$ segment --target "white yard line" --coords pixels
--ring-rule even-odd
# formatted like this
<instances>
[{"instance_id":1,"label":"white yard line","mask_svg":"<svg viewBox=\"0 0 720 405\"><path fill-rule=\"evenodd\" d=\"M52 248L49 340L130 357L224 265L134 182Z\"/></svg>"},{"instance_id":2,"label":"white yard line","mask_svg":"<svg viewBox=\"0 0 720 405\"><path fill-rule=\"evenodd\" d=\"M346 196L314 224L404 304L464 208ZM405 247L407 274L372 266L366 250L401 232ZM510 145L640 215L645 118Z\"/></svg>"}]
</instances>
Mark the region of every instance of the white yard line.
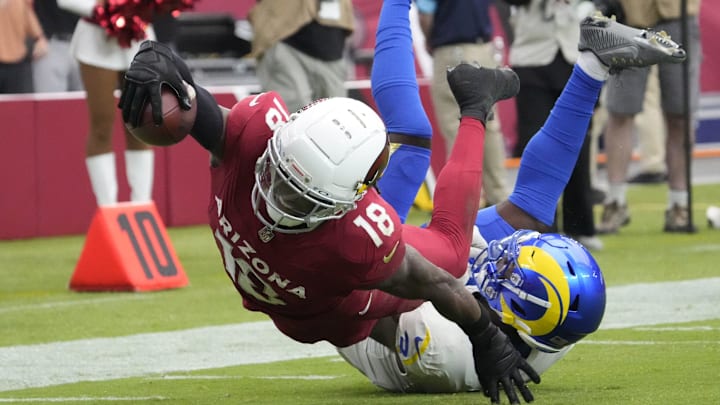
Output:
<instances>
[{"instance_id":1,"label":"white yard line","mask_svg":"<svg viewBox=\"0 0 720 405\"><path fill-rule=\"evenodd\" d=\"M0 308L0 314L13 312L28 311L32 311L40 309L56 309L61 307L65 307L85 305L93 305L103 303L118 301L143 300L151 298L151 295L135 294L121 294L114 296L90 299L86 299L71 301L60 301L39 303L33 304L4 307Z\"/></svg>"},{"instance_id":2,"label":"white yard line","mask_svg":"<svg viewBox=\"0 0 720 405\"><path fill-rule=\"evenodd\" d=\"M109 338L100 338L32 345L0 347L0 391L6 391L86 381L96 381L251 364L336 355L335 349L327 343L309 345L295 342L280 334L269 321L198 328L173 332L151 333ZM624 328L720 319L720 277L669 283L642 284L608 288L606 313L601 329ZM616 342L612 344L631 344L626 342ZM594 344L610 344L606 341Z\"/></svg>"},{"instance_id":3,"label":"white yard line","mask_svg":"<svg viewBox=\"0 0 720 405\"><path fill-rule=\"evenodd\" d=\"M631 346L640 346L663 345L670 345L674 346L681 345L705 345L720 344L720 340L704 340L682 341L649 341L627 340L594 340L589 338L579 342L579 344L606 345Z\"/></svg>"},{"instance_id":4,"label":"white yard line","mask_svg":"<svg viewBox=\"0 0 720 405\"><path fill-rule=\"evenodd\" d=\"M601 327L603 329L612 329L698 321L713 319L720 319L720 278L703 279L674 282L650 283L621 286L608 288L606 311Z\"/></svg>"},{"instance_id":5,"label":"white yard line","mask_svg":"<svg viewBox=\"0 0 720 405\"><path fill-rule=\"evenodd\" d=\"M720 328L716 327L702 326L692 326L688 327L641 327L633 328L633 330L642 331L664 332L681 331L716 331L720 330Z\"/></svg>"},{"instance_id":6,"label":"white yard line","mask_svg":"<svg viewBox=\"0 0 720 405\"><path fill-rule=\"evenodd\" d=\"M293 376L295 375L279 376L232 376L210 375L163 375L165 376L148 377L149 380L225 380L248 379L275 380L330 380L342 377L344 375L301 375Z\"/></svg>"},{"instance_id":7,"label":"white yard line","mask_svg":"<svg viewBox=\"0 0 720 405\"><path fill-rule=\"evenodd\" d=\"M134 402L139 401L154 401L165 400L169 398L159 396L150 396L146 397L58 397L36 398L0 398L0 403L9 403L32 402L39 402L46 403L50 402L54 403L67 402L89 402L120 401Z\"/></svg>"},{"instance_id":8,"label":"white yard line","mask_svg":"<svg viewBox=\"0 0 720 405\"><path fill-rule=\"evenodd\" d=\"M238 365L274 362L280 360L335 355L336 351L330 344L324 343L310 345L295 342L276 331L271 321L264 321L184 330L175 332L150 333L119 337L90 339L44 344L0 348L0 391L62 384L80 381L97 381L161 373L216 368Z\"/></svg>"}]
</instances>

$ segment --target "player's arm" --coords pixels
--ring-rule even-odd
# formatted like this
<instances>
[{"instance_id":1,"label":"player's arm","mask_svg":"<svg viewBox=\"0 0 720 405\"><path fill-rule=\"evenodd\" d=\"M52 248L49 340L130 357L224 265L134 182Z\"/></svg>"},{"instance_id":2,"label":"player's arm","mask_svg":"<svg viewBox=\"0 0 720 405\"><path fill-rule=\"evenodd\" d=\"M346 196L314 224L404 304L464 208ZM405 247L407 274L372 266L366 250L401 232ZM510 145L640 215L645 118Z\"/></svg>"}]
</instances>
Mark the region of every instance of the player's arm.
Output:
<instances>
[{"instance_id":1,"label":"player's arm","mask_svg":"<svg viewBox=\"0 0 720 405\"><path fill-rule=\"evenodd\" d=\"M188 111L192 106L191 94L194 93L197 112L194 124L190 133L203 147L212 153L214 157L222 157L223 142L225 125L229 111L219 106L210 92L201 86L195 84L189 69L185 62L166 45L153 41L145 41L141 45L125 75L121 97L118 106L122 111L123 121L134 127L138 126L146 103L151 102L154 123L159 126L162 122L162 99L161 92L163 84L172 89L177 96L181 108ZM192 87L194 91L189 90L188 86Z\"/></svg>"},{"instance_id":2,"label":"player's arm","mask_svg":"<svg viewBox=\"0 0 720 405\"><path fill-rule=\"evenodd\" d=\"M472 344L476 371L485 391L494 403L499 401L498 385L501 385L511 403L519 403L515 387L519 389L524 400L528 402L533 401L533 395L523 380L520 370L524 371L535 383L540 383L540 377L521 356L504 333L492 323L489 311L481 309L476 300L460 281L426 259L410 245L406 245L406 252L397 270L388 278L378 283L375 287L388 293L407 299L421 299L430 301L443 316L457 323L468 336Z\"/></svg>"},{"instance_id":3,"label":"player's arm","mask_svg":"<svg viewBox=\"0 0 720 405\"><path fill-rule=\"evenodd\" d=\"M390 294L407 299L418 299L431 301L441 314L447 318L456 322L461 326L467 326L481 318L481 309L472 296L460 281L447 272L436 266L425 258L412 246L406 244L406 253L398 269L388 278L382 281L374 287Z\"/></svg>"}]
</instances>

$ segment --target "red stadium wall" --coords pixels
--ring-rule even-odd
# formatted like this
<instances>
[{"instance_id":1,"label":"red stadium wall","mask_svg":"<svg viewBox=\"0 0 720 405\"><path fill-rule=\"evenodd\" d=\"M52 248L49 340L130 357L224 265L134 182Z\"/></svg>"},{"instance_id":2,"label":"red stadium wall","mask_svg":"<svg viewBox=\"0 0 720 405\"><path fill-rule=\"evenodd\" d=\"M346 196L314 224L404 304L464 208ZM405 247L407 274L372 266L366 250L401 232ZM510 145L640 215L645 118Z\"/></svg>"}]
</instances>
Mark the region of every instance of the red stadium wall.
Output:
<instances>
[{"instance_id":1,"label":"red stadium wall","mask_svg":"<svg viewBox=\"0 0 720 405\"><path fill-rule=\"evenodd\" d=\"M58 95L0 96L0 121L6 124L0 135L2 146L0 150L0 239L9 239L84 233L88 227L96 206L85 166L85 141L88 128L84 93L64 93L60 99ZM208 154L197 144L190 140L172 147L155 149L155 173L153 195L158 211L167 225L181 225L204 223L210 182L208 176ZM116 154L120 202L129 200L129 188L125 178L123 133L118 112L113 139ZM232 106L236 96L228 92L217 94L218 103Z\"/></svg>"}]
</instances>

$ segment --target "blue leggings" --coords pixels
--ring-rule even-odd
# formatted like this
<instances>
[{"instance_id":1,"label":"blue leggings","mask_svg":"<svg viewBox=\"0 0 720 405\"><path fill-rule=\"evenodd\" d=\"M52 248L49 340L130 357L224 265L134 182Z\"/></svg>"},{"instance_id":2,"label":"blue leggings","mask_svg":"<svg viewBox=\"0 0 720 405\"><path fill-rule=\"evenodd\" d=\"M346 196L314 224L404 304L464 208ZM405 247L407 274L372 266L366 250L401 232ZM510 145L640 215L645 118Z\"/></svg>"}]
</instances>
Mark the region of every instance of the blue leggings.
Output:
<instances>
[{"instance_id":1,"label":"blue leggings","mask_svg":"<svg viewBox=\"0 0 720 405\"><path fill-rule=\"evenodd\" d=\"M514 189L509 197L509 201L544 224L551 226L554 220L557 203L571 175L577 159L584 142L594 109L604 82L591 78L576 65L564 89L544 125L531 139L524 151ZM495 206L479 210L476 223L483 237L488 241L503 238L516 230L500 217Z\"/></svg>"}]
</instances>

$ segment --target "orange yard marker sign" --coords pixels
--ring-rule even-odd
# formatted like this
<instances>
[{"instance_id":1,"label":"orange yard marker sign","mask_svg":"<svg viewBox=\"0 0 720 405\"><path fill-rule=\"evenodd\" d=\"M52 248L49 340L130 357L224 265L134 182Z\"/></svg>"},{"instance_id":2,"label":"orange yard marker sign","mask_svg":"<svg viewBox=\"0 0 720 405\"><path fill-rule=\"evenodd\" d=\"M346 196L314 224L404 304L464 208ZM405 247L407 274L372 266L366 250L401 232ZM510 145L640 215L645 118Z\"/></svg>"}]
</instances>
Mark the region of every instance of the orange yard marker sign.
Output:
<instances>
[{"instance_id":1,"label":"orange yard marker sign","mask_svg":"<svg viewBox=\"0 0 720 405\"><path fill-rule=\"evenodd\" d=\"M69 289L77 291L149 291L183 287L188 284L188 280L176 255L163 223L154 204L155 203L122 203L98 208L91 223L81 255L69 284Z\"/></svg>"}]
</instances>

